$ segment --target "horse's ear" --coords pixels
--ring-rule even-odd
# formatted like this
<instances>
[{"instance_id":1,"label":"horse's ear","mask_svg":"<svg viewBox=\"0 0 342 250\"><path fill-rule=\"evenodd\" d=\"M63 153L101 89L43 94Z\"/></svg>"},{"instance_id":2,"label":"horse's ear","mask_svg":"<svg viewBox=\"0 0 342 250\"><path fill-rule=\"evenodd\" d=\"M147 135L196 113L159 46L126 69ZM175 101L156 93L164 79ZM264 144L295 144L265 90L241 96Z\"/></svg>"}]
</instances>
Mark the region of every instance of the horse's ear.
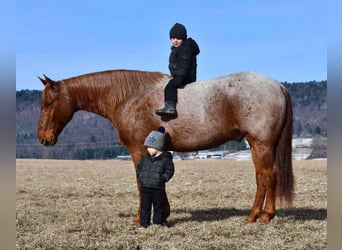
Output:
<instances>
[{"instance_id":1,"label":"horse's ear","mask_svg":"<svg viewBox=\"0 0 342 250\"><path fill-rule=\"evenodd\" d=\"M43 75L45 79L43 79L38 76L39 80L44 84L42 85L45 85L49 83L52 83L55 82L44 74Z\"/></svg>"},{"instance_id":2,"label":"horse's ear","mask_svg":"<svg viewBox=\"0 0 342 250\"><path fill-rule=\"evenodd\" d=\"M53 80L48 77L44 74L42 75L44 76L46 81L52 83L50 82L55 82Z\"/></svg>"},{"instance_id":3,"label":"horse's ear","mask_svg":"<svg viewBox=\"0 0 342 250\"><path fill-rule=\"evenodd\" d=\"M39 80L43 83L44 87L47 83L47 81L46 80L41 78L38 76Z\"/></svg>"}]
</instances>

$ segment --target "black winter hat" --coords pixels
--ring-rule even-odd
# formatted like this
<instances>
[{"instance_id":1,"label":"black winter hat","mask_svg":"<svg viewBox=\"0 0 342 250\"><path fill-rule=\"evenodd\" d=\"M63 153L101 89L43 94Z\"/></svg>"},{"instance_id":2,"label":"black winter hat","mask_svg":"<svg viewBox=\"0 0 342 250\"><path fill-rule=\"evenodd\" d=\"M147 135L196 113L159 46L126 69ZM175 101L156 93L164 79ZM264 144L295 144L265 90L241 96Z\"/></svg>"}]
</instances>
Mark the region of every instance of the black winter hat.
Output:
<instances>
[{"instance_id":1,"label":"black winter hat","mask_svg":"<svg viewBox=\"0 0 342 250\"><path fill-rule=\"evenodd\" d=\"M180 24L181 23L176 23L170 30L169 36L170 34L170 39L173 38L179 38L184 40L187 39L187 31L184 25Z\"/></svg>"}]
</instances>

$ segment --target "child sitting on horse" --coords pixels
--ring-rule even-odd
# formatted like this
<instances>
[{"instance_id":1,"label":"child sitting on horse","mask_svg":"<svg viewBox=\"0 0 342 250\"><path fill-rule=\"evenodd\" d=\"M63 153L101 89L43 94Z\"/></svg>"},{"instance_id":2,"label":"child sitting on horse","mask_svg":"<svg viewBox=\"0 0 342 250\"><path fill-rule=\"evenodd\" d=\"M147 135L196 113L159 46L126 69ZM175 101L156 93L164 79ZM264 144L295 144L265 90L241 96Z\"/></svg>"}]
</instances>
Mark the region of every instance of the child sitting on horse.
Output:
<instances>
[{"instance_id":1,"label":"child sitting on horse","mask_svg":"<svg viewBox=\"0 0 342 250\"><path fill-rule=\"evenodd\" d=\"M165 130L164 127L159 127L157 131L153 131L145 138L144 144L147 148L148 154L142 158L137 167L137 177L140 182L141 188L141 199L140 222L140 226L145 228L150 225L152 204L153 206L153 224L164 225L165 219L164 202L166 199L165 183L171 179L174 173L174 166L171 153L167 151L163 151L164 143L164 134Z\"/></svg>"},{"instance_id":2,"label":"child sitting on horse","mask_svg":"<svg viewBox=\"0 0 342 250\"><path fill-rule=\"evenodd\" d=\"M174 78L169 81L164 90L164 108L158 109L156 110L156 114L161 116L168 115L174 116L177 115L176 107L177 99L177 88L183 88L185 85L196 81L197 67L197 60L196 56L200 53L199 47L195 40L191 38L187 38L187 31L184 25L177 23L170 29L169 35L172 45L169 60L169 68L171 75Z\"/></svg>"}]
</instances>

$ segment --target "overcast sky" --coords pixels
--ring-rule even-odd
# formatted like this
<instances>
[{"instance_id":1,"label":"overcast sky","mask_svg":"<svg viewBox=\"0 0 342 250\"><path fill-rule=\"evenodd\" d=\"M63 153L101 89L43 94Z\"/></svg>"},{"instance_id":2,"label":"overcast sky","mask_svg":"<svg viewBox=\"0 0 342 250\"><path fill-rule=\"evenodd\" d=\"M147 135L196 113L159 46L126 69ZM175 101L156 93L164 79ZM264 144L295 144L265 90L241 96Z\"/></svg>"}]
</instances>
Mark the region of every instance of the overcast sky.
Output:
<instances>
[{"instance_id":1,"label":"overcast sky","mask_svg":"<svg viewBox=\"0 0 342 250\"><path fill-rule=\"evenodd\" d=\"M281 1L277 0L211 1L162 1L158 0L132 1L102 1L80 0L66 1L36 0L30 1L18 0L16 18L16 90L31 89L42 90L43 86L37 77L45 74L55 80L59 80L91 72L113 69L135 69L168 73L168 60L170 49L169 30L175 22L183 23L187 28L189 36L196 40L202 52L198 55L198 80L204 80L236 72L247 70L262 73L282 82L305 82L313 80L327 80L327 45L326 22L326 2L322 0L295 0Z\"/></svg>"}]
</instances>

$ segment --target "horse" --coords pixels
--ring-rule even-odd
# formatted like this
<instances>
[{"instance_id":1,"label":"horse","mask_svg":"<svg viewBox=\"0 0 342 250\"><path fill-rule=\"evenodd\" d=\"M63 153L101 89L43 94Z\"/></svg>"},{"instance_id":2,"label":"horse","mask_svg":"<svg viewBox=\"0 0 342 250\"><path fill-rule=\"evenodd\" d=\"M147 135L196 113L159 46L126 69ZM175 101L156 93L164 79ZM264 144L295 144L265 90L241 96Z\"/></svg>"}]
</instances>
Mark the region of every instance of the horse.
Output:
<instances>
[{"instance_id":1,"label":"horse","mask_svg":"<svg viewBox=\"0 0 342 250\"><path fill-rule=\"evenodd\" d=\"M276 204L292 206L294 184L292 166L292 141L293 113L290 94L282 84L272 78L255 72L247 71L240 72L189 84L178 90L177 117L170 118L157 116L154 110L163 104L163 89L171 77L165 73L123 69L116 69L89 73L62 80L55 81L43 74L44 78L38 77L45 87L42 92L40 115L38 127L38 138L41 144L51 147L57 143L58 137L75 112L83 110L97 114L111 121L117 132L118 139L130 152L135 168L147 151L143 143L148 133L160 126L165 127L165 150L181 152L191 152L213 148L231 140L240 141L245 138L250 145L253 163L255 168L256 192L253 205L249 214L246 219L251 223L258 221L268 224L275 216ZM141 188L137 178L137 185L139 193L139 209L134 221L139 224L140 217L141 195ZM165 220L170 214L170 205L166 197L165 206L166 211Z\"/></svg>"}]
</instances>

